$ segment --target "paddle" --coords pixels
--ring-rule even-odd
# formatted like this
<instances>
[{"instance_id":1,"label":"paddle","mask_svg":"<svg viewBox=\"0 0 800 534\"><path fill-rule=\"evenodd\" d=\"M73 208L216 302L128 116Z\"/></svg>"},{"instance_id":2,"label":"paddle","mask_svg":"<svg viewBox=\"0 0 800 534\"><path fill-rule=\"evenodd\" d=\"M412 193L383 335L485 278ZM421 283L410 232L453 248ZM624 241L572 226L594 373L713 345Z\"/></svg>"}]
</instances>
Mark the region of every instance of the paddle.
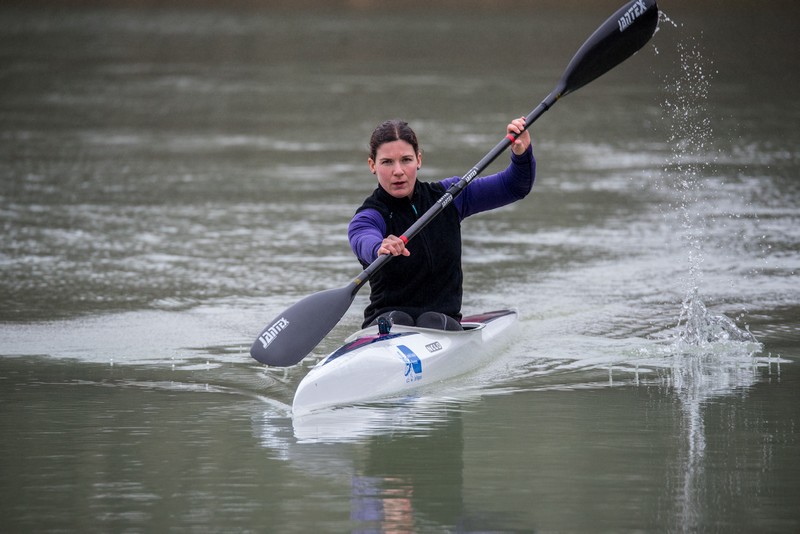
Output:
<instances>
[{"instance_id":1,"label":"paddle","mask_svg":"<svg viewBox=\"0 0 800 534\"><path fill-rule=\"evenodd\" d=\"M346 286L317 293L304 298L277 316L261 333L251 347L250 355L260 362L273 366L289 366L299 363L330 332L348 310L360 288L393 256L381 255ZM658 20L657 0L633 0L619 9L594 32L573 57L555 88L526 118L527 128L562 97L580 88L613 68L639 50L655 33ZM509 134L455 184L400 237L406 241L412 239L456 197L476 177L516 140L516 135Z\"/></svg>"}]
</instances>

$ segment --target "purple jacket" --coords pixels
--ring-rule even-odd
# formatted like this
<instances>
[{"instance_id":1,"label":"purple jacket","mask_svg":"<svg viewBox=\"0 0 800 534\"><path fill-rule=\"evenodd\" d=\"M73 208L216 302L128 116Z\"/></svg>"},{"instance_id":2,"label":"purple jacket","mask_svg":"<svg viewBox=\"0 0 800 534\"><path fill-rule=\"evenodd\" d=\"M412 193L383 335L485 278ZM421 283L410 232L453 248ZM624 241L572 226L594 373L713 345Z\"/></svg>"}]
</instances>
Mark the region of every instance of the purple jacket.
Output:
<instances>
[{"instance_id":1,"label":"purple jacket","mask_svg":"<svg viewBox=\"0 0 800 534\"><path fill-rule=\"evenodd\" d=\"M504 170L496 174L474 179L453 202L461 220L471 215L503 206L523 198L530 192L535 179L536 164L532 149L530 148L520 156L511 153L511 164ZM352 219L348 228L348 237L353 251L360 261L369 264L377 258L377 252L383 239L387 235L385 221L379 212L373 209L366 209L357 213ZM456 176L438 182L446 189L461 178Z\"/></svg>"}]
</instances>

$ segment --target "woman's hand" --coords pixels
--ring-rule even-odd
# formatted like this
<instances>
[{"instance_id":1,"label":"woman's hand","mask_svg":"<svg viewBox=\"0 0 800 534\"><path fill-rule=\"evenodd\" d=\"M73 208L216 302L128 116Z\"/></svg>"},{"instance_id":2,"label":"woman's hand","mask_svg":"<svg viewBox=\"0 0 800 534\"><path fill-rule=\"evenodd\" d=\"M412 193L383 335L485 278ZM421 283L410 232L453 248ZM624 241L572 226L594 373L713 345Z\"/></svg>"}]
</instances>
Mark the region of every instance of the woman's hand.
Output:
<instances>
[{"instance_id":1,"label":"woman's hand","mask_svg":"<svg viewBox=\"0 0 800 534\"><path fill-rule=\"evenodd\" d=\"M389 254L396 256L402 255L405 256L409 256L410 252L406 247L405 242L400 238L393 235L390 235L384 238L378 251L378 255Z\"/></svg>"},{"instance_id":2,"label":"woman's hand","mask_svg":"<svg viewBox=\"0 0 800 534\"><path fill-rule=\"evenodd\" d=\"M530 135L528 130L523 131L526 122L525 117L521 117L513 120L507 127L507 133L515 135L520 134L513 143L511 147L514 154L521 155L527 150L531 143Z\"/></svg>"}]
</instances>

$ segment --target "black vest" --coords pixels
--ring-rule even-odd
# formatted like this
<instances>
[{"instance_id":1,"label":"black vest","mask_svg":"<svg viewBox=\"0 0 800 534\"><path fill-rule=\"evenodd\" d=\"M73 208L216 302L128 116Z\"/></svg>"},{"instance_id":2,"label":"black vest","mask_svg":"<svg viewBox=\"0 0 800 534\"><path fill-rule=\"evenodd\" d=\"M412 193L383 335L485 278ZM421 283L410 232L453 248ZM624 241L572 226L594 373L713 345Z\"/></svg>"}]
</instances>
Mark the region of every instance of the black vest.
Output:
<instances>
[{"instance_id":1,"label":"black vest","mask_svg":"<svg viewBox=\"0 0 800 534\"><path fill-rule=\"evenodd\" d=\"M396 256L370 277L370 303L365 310L364 327L385 311L400 310L408 313L415 319L422 313L428 311L440 312L459 320L462 300L461 235L460 218L454 204L450 202L422 231L409 241L407 246L411 256ZM386 223L387 235L400 236L445 193L444 187L437 183L418 182L411 199L393 197L379 186L356 212L372 208L380 213ZM368 264L361 262L365 269Z\"/></svg>"}]
</instances>

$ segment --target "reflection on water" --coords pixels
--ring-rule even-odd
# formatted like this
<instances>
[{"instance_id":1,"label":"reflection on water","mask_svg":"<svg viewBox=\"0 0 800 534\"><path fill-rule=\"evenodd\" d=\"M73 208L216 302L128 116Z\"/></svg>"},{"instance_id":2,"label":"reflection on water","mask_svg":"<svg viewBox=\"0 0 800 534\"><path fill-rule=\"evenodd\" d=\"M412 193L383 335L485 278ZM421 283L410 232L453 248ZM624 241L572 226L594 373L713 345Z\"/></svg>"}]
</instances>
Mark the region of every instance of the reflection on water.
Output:
<instances>
[{"instance_id":1,"label":"reflection on water","mask_svg":"<svg viewBox=\"0 0 800 534\"><path fill-rule=\"evenodd\" d=\"M438 525L456 525L466 522L468 514L461 502L463 463L463 431L461 422L463 405L444 401L440 403L418 399L405 400L359 407L341 408L291 419L269 410L253 422L253 427L261 442L273 455L295 469L315 478L334 481L349 491L350 517L356 531L423 531ZM439 488L448 488L444 493Z\"/></svg>"},{"instance_id":2,"label":"reflection on water","mask_svg":"<svg viewBox=\"0 0 800 534\"><path fill-rule=\"evenodd\" d=\"M463 410L469 401L466 394L459 398L425 397L397 399L319 411L299 417L290 417L290 406L287 413L276 413L273 408L265 412L260 422L254 422L254 428L265 446L282 451L283 456L289 456L288 451L296 444L331 443L356 443L365 441L372 437L389 434L413 436L423 436L455 414Z\"/></svg>"},{"instance_id":3,"label":"reflection on water","mask_svg":"<svg viewBox=\"0 0 800 534\"><path fill-rule=\"evenodd\" d=\"M392 477L353 476L352 485L353 500L352 501L351 519L359 524L359 531L368 531L374 529L380 532L416 532L420 527L415 522L413 503L414 491L413 483L402 478Z\"/></svg>"}]
</instances>

